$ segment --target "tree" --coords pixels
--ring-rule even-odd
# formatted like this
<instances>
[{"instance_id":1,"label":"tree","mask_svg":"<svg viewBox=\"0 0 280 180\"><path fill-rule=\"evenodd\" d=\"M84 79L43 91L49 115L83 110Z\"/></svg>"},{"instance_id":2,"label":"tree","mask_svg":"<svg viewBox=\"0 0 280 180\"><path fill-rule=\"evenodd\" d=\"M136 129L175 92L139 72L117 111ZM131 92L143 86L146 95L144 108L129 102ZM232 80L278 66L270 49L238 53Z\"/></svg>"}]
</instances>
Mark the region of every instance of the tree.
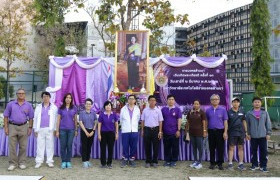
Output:
<instances>
[{"instance_id":1,"label":"tree","mask_svg":"<svg viewBox=\"0 0 280 180\"><path fill-rule=\"evenodd\" d=\"M270 74L270 62L274 62L270 55L269 48L269 37L271 33L271 29L269 11L267 5L267 0L255 0L252 7L250 20L251 24L251 28L253 40L253 49L252 47L253 63L251 73L251 80L255 87L255 95L261 97L266 96L270 96L274 90L274 86Z\"/></svg>"},{"instance_id":2,"label":"tree","mask_svg":"<svg viewBox=\"0 0 280 180\"><path fill-rule=\"evenodd\" d=\"M41 43L42 48L40 48L38 60L34 63L35 67L43 70L48 69L48 55L62 56L66 56L66 52L65 48L67 44L71 43L77 45L80 49L85 43L85 37L84 39L85 32L78 31L71 31L68 26L64 24L64 15L68 12L70 7L74 7L81 8L84 6L84 0L34 0L32 3L31 9L34 9L35 13L34 12L33 24L41 37L34 40L38 42L40 38L42 38ZM73 39L76 39L75 43Z\"/></svg>"},{"instance_id":3,"label":"tree","mask_svg":"<svg viewBox=\"0 0 280 180\"><path fill-rule=\"evenodd\" d=\"M203 51L200 55L199 53L199 56L204 57L208 57L213 56L210 54L212 53L208 51L208 47L205 43L203 47Z\"/></svg>"},{"instance_id":4,"label":"tree","mask_svg":"<svg viewBox=\"0 0 280 180\"><path fill-rule=\"evenodd\" d=\"M280 35L280 24L278 25L272 30L275 34L276 35L278 35L276 36Z\"/></svg>"},{"instance_id":5,"label":"tree","mask_svg":"<svg viewBox=\"0 0 280 180\"><path fill-rule=\"evenodd\" d=\"M162 0L155 0L151 1L143 0L130 0L126 1L120 0L103 0L100 4L100 6L94 11L98 18L98 22L101 27L104 26L104 31L114 35L117 30L132 30L131 25L133 21L141 15L145 16L144 17L142 25L146 28L150 30L151 34L150 39L150 56L157 56L163 54L174 54L174 49L164 43L161 43L164 35L163 27L166 26L174 24L172 23L180 22L183 26L183 24L188 23L188 16L187 14L175 16L170 1ZM110 45L104 43L105 48Z\"/></svg>"},{"instance_id":6,"label":"tree","mask_svg":"<svg viewBox=\"0 0 280 180\"><path fill-rule=\"evenodd\" d=\"M76 54L81 54L83 49L86 45L86 37L85 33L86 33L79 23L74 23L76 24L56 24L52 27L48 27L37 25L35 29L36 29L37 35L35 38L35 42L38 47L39 51L38 53L38 57L34 62L34 66L39 69L42 70L47 70L49 65L48 57L51 55L60 56L64 56L70 53L65 50L65 45L75 45L75 46L79 51L80 52Z\"/></svg>"},{"instance_id":7,"label":"tree","mask_svg":"<svg viewBox=\"0 0 280 180\"><path fill-rule=\"evenodd\" d=\"M7 73L6 102L9 100L9 86L10 76L11 76L10 72L19 69L11 66L16 60L20 60L30 62L30 56L28 56L26 45L26 41L27 41L26 37L29 33L27 31L27 27L28 29L27 23L32 15L32 11L29 11L28 7L30 6L30 0L6 0L2 3L2 7L0 9L0 58L7 64L3 67Z\"/></svg>"},{"instance_id":8,"label":"tree","mask_svg":"<svg viewBox=\"0 0 280 180\"><path fill-rule=\"evenodd\" d=\"M7 89L7 83L6 79L2 76L0 76L0 99L6 96L4 95L8 93L6 93ZM11 85L9 87L9 96L10 98L14 97L14 87L15 86Z\"/></svg>"}]
</instances>

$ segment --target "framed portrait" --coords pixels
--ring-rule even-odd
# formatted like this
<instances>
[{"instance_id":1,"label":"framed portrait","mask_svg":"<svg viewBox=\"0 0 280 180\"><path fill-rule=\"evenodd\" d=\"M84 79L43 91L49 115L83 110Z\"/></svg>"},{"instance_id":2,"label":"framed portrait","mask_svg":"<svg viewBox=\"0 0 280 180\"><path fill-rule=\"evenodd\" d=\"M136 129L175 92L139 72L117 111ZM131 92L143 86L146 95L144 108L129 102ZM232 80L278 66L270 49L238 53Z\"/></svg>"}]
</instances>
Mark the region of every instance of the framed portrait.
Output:
<instances>
[{"instance_id":1,"label":"framed portrait","mask_svg":"<svg viewBox=\"0 0 280 180\"><path fill-rule=\"evenodd\" d=\"M149 31L118 31L116 37L117 43L116 41L115 64L115 87L117 86L121 92L127 92L128 89L131 89L135 93L139 92L142 87L146 89L147 85L148 70L149 42Z\"/></svg>"}]
</instances>

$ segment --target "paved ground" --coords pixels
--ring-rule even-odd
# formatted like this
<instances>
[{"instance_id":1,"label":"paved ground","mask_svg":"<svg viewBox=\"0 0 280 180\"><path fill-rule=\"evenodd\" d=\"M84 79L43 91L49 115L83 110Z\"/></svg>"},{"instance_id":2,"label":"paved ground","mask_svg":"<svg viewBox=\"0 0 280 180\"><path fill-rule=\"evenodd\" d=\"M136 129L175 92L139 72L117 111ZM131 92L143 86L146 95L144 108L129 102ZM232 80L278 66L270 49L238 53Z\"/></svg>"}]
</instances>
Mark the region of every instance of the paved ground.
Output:
<instances>
[{"instance_id":1,"label":"paved ground","mask_svg":"<svg viewBox=\"0 0 280 180\"><path fill-rule=\"evenodd\" d=\"M73 169L67 169L63 170L59 168L60 159L57 157L55 157L55 168L48 168L45 164L39 169L34 169L34 158L28 158L28 163L27 161L28 169L24 170L17 169L11 172L7 172L8 162L8 157L0 156L0 175L32 175L37 176L41 175L45 176L47 180L60 180L67 179L72 180L79 179L77 180L90 179L92 178L97 179L110 179L119 180L117 179L126 180L138 180L142 179L146 180L155 179L165 179L174 180L178 179L182 180L187 179L188 176L200 176L204 177L208 176L239 177L261 177L265 176L270 177L280 177L280 153L278 152L275 154L269 154L269 160L268 167L270 171L269 173L263 173L259 171L255 172L252 172L248 170L241 172L237 170L231 171L227 170L221 171L217 169L213 170L208 169L209 162L203 162L204 167L200 170L196 170L189 167L190 161L183 161L177 163L177 167L173 168L168 168L161 166L157 168L150 168L148 169L144 167L144 161L137 161L137 167L135 168L128 167L124 168L120 168L118 160L113 161L113 169L103 169L99 168L100 161L95 159L90 161L95 165L89 169L83 169L81 163L81 158L77 157L72 159L73 165ZM246 164L247 169L249 169L250 164ZM162 165L162 161L159 163Z\"/></svg>"}]
</instances>

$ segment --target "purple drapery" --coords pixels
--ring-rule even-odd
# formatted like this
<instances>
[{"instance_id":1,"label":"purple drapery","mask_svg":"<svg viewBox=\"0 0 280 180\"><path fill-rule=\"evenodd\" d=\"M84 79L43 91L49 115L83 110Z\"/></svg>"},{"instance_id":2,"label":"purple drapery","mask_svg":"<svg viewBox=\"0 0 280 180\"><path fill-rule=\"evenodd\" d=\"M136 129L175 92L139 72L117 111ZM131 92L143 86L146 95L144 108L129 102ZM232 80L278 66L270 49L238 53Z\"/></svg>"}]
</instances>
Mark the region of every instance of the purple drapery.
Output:
<instances>
[{"instance_id":1,"label":"purple drapery","mask_svg":"<svg viewBox=\"0 0 280 180\"><path fill-rule=\"evenodd\" d=\"M57 90L55 103L58 107L60 106L64 96L67 93L71 93L73 96L74 104L77 105L83 104L86 98L86 70L80 67L77 63L73 63L71 66L63 70L63 77L62 86L60 90L58 92Z\"/></svg>"},{"instance_id":2,"label":"purple drapery","mask_svg":"<svg viewBox=\"0 0 280 180\"><path fill-rule=\"evenodd\" d=\"M192 148L190 144L183 141L183 137L181 137L179 141L179 160L193 160L192 152ZM8 136L5 135L4 129L0 129L0 156L8 156ZM27 152L27 157L36 157L36 151L37 141L33 133L28 139ZM73 157L76 156L81 156L81 145L80 130L77 137L74 137L74 140L72 148ZM120 131L119 139L115 142L113 158L116 159L121 159L122 155L122 150L121 133ZM91 158L96 159L100 158L100 144L97 138L97 135L94 136L94 142L92 147ZM137 148L137 159L145 159L145 154L143 140L139 132L139 142ZM244 162L250 162L250 144L248 140L244 145ZM59 140L55 137L54 154L56 156L60 156L60 151ZM164 159L163 142L161 140L159 151L159 159L162 160ZM209 152L204 150L203 156L203 160L209 161ZM224 155L225 161L227 161L228 153L227 154L227 147ZM234 159L237 160L238 150L237 152L237 148L234 155ZM181 134L183 136L183 130ZM226 144L225 146L227 146L227 142Z\"/></svg>"}]
</instances>

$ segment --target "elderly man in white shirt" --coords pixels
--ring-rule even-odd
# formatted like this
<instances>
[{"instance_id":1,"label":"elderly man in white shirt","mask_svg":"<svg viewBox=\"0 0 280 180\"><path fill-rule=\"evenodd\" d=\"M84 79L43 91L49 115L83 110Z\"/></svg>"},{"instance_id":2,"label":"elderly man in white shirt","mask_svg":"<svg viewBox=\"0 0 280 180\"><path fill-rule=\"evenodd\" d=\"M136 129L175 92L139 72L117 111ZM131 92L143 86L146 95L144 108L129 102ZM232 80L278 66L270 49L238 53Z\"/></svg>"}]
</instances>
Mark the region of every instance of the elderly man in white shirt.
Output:
<instances>
[{"instance_id":1,"label":"elderly man in white shirt","mask_svg":"<svg viewBox=\"0 0 280 180\"><path fill-rule=\"evenodd\" d=\"M38 105L35 110L34 120L33 127L35 134L37 138L37 154L35 159L36 163L35 168L40 168L44 160L45 149L46 151L47 158L46 162L49 168L55 167L54 166L53 162L54 148L54 133L56 125L57 112L57 108L54 104L50 103L50 100L51 96L49 92L42 92L41 96L43 100L43 103Z\"/></svg>"},{"instance_id":2,"label":"elderly man in white shirt","mask_svg":"<svg viewBox=\"0 0 280 180\"><path fill-rule=\"evenodd\" d=\"M121 109L120 115L120 119L122 135L123 156L122 160L121 165L122 168L128 165L128 164L132 166L132 167L136 167L135 161L136 151L137 153L138 135L138 128L140 117L140 110L136 105L136 99L135 95L129 95L128 100L128 104Z\"/></svg>"}]
</instances>

